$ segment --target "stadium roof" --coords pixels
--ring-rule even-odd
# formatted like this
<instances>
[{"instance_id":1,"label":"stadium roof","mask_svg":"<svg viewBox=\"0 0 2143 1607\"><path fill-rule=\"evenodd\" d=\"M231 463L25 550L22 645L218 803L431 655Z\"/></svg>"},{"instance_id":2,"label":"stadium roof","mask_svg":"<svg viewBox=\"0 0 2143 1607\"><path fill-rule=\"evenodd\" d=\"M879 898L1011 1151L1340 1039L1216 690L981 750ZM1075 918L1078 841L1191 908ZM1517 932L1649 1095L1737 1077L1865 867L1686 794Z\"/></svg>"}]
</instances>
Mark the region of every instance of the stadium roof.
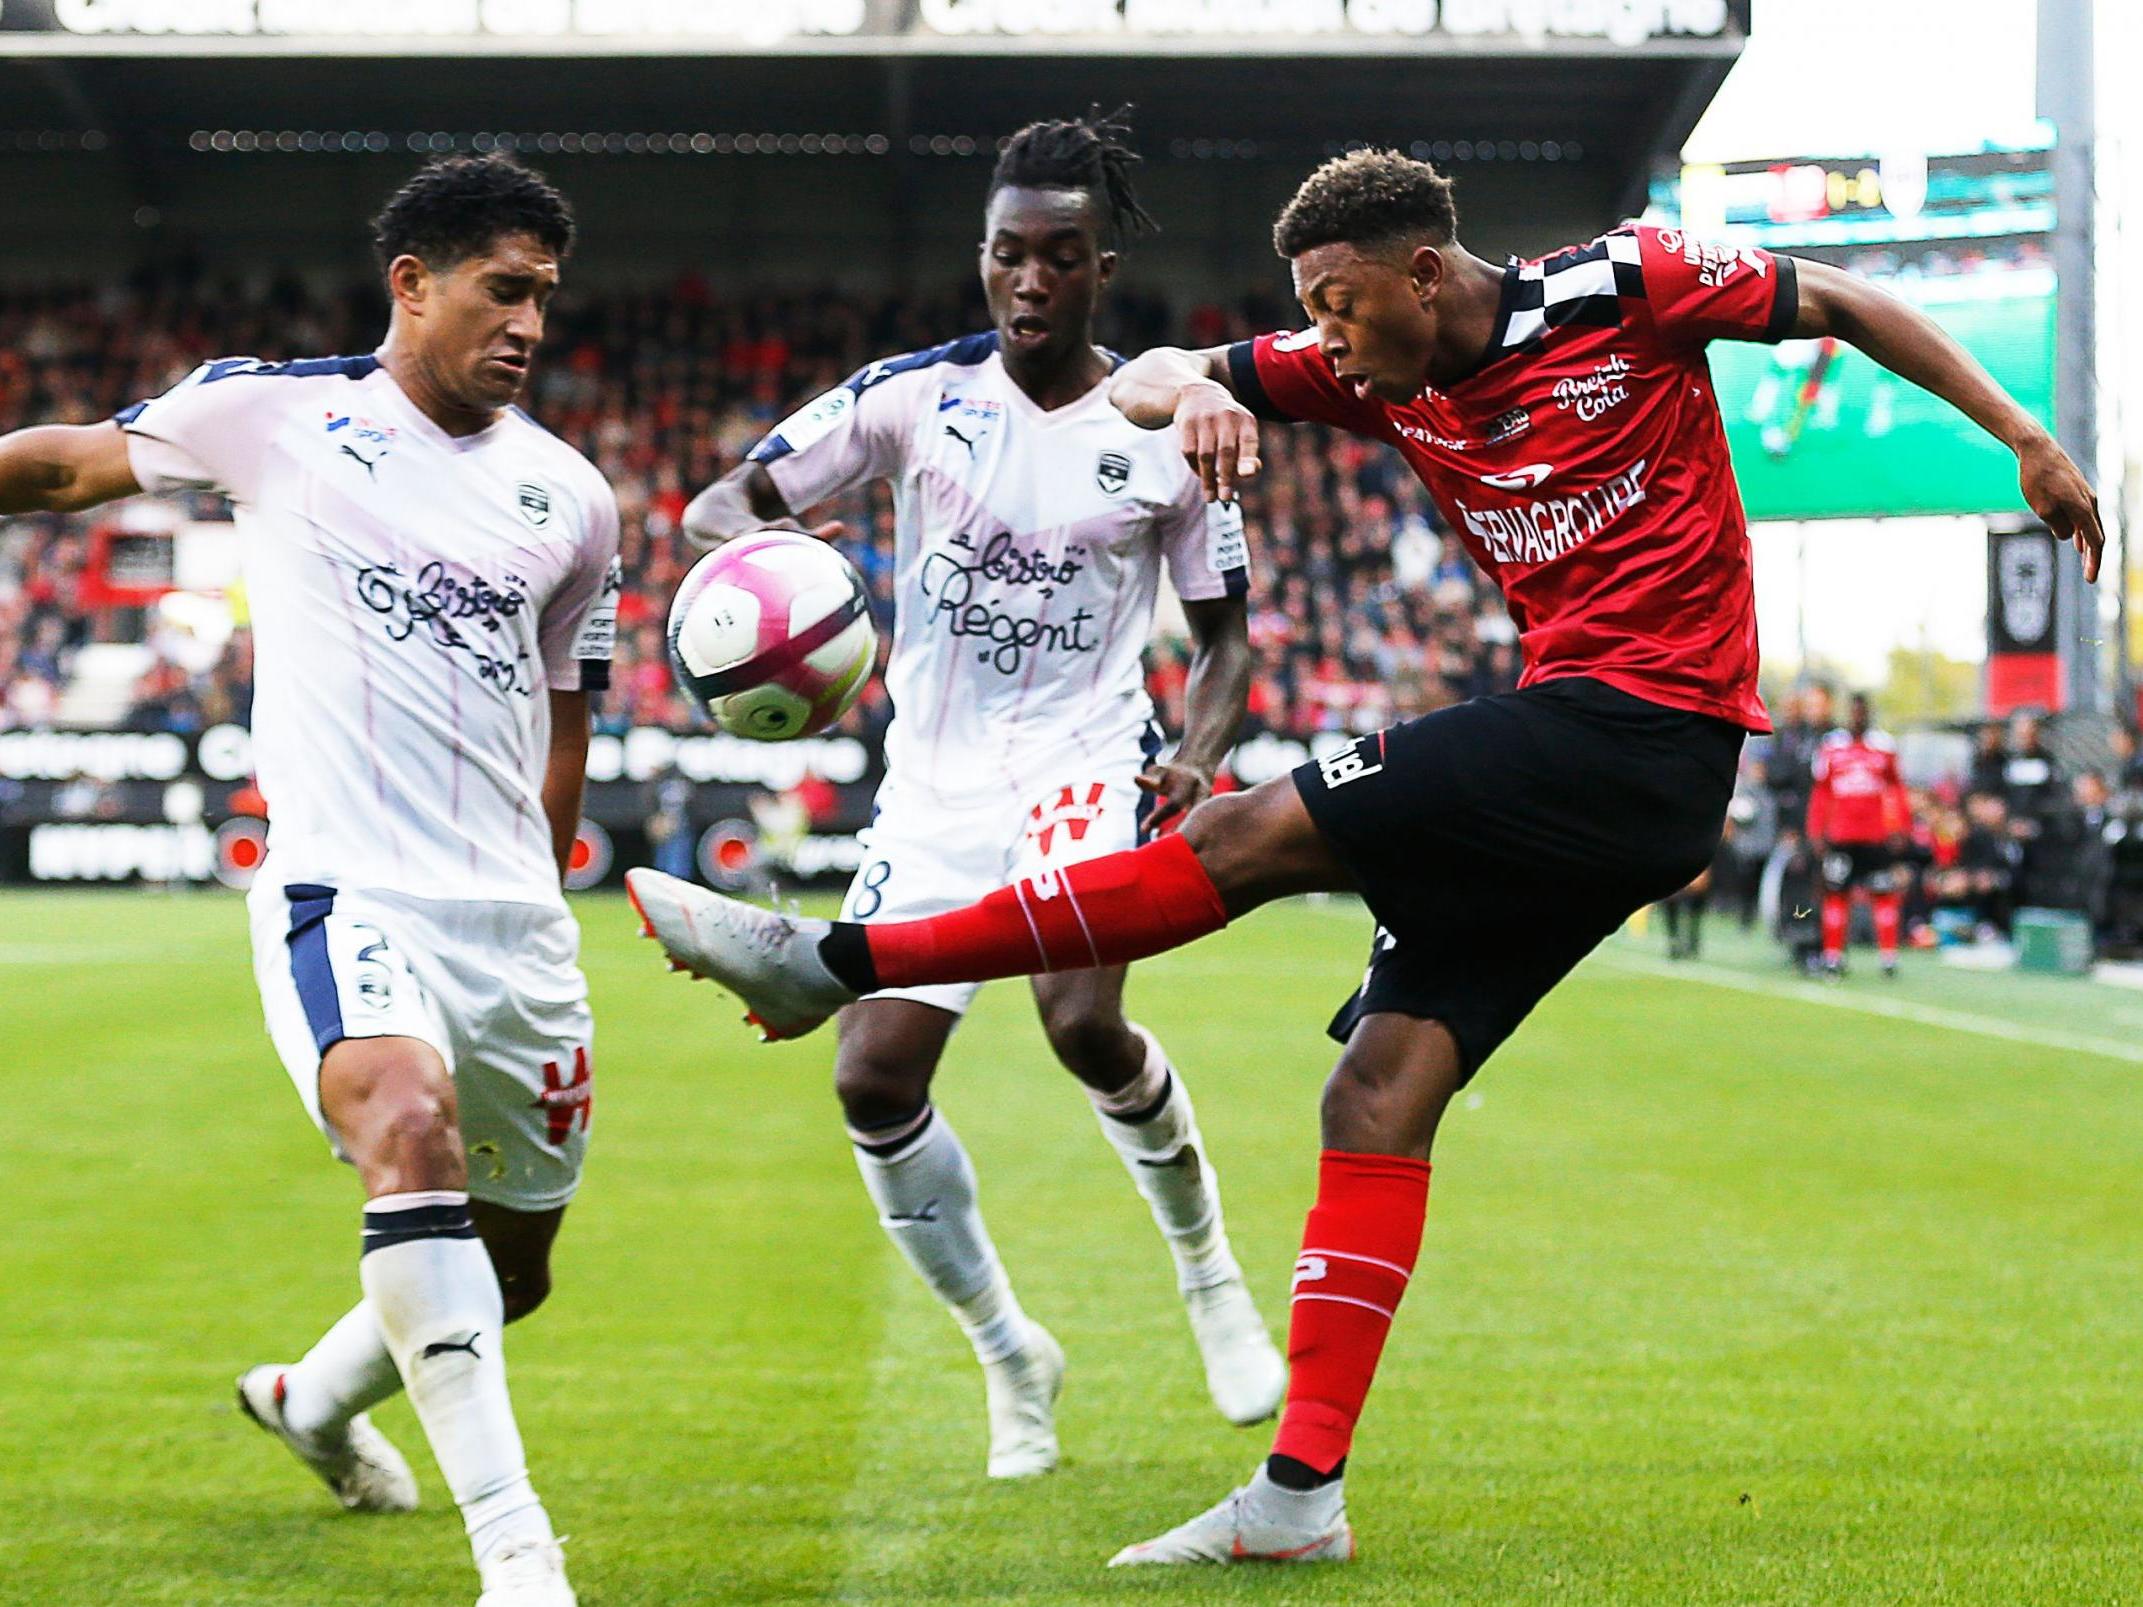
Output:
<instances>
[{"instance_id":1,"label":"stadium roof","mask_svg":"<svg viewBox=\"0 0 2143 1607\"><path fill-rule=\"evenodd\" d=\"M325 56L0 57L0 153L106 152L146 165L213 160L234 148L215 134L240 135L237 151L328 145L328 149L395 151L468 147L477 134L541 142L547 156L596 135L590 153L645 154L652 133L657 154L733 152L738 136L872 138L871 155L989 138L1047 109L1091 101L1136 103L1144 146L1156 155L1253 157L1298 167L1354 140L1420 147L1462 172L1499 161L1582 160L1592 167L1604 206L1634 211L1654 160L1676 149L1716 90L1744 42L1738 32L1707 40L1656 40L1650 48L1420 49L1406 55L1233 56L1032 54L1013 60L937 55L596 56L565 65L554 57L412 58Z\"/></svg>"}]
</instances>

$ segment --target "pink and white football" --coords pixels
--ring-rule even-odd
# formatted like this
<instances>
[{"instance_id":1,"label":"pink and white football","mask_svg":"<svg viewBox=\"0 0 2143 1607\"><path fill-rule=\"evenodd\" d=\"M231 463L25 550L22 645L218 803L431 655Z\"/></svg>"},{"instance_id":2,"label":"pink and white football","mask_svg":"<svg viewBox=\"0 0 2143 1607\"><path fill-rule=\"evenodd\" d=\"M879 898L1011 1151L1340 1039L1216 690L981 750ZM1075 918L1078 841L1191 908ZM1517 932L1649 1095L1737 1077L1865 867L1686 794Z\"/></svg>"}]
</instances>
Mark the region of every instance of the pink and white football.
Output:
<instances>
[{"instance_id":1,"label":"pink and white football","mask_svg":"<svg viewBox=\"0 0 2143 1607\"><path fill-rule=\"evenodd\" d=\"M817 733L838 720L859 696L874 664L877 639L862 578L838 550L816 538L796 532L769 530L734 538L699 560L683 580L673 600L668 619L668 645L672 668L681 686L728 732L757 741L786 741Z\"/></svg>"}]
</instances>

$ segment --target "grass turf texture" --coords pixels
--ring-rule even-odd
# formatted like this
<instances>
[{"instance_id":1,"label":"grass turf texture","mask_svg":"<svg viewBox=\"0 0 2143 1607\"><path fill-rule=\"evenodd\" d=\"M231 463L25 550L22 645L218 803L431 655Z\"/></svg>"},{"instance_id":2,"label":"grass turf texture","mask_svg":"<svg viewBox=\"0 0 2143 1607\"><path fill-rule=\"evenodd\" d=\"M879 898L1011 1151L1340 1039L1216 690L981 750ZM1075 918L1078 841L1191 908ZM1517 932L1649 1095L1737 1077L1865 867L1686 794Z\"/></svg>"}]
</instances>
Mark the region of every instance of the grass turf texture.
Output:
<instances>
[{"instance_id":1,"label":"grass turf texture","mask_svg":"<svg viewBox=\"0 0 2143 1607\"><path fill-rule=\"evenodd\" d=\"M1445 1125L1424 1255L1358 1443L1350 1496L1363 1556L1351 1569L1103 1573L1110 1552L1200 1510L1253 1468L1266 1432L1230 1430L1208 1407L1162 1248L1072 1082L1048 1064L1021 989L995 985L954 1045L940 1095L977 1159L986 1210L1022 1296L1070 1353L1060 1473L1025 1487L984 1483L980 1384L958 1335L884 1243L858 1186L826 1085L831 1035L774 1051L749 1042L727 997L668 976L617 898L581 904L599 1024L597 1147L558 1252L558 1294L508 1345L522 1426L587 1607L710 1602L1983 1603L2135 1601L2143 1345L2133 1229L2143 1126L2136 1061L2025 1041L2058 1030L2134 1044L2143 1002L2081 984L1957 978L1915 959L1893 987L1865 974L1825 997L1934 1011L1946 1025L1814 1004L1752 948L1670 976L1630 938L1590 964L1516 1038ZM10 1060L0 1162L0 1603L441 1604L474 1599L458 1524L405 1403L376 1414L417 1465L427 1508L410 1519L353 1519L230 1406L230 1378L248 1362L292 1358L355 1297L356 1189L309 1129L258 1027L239 902L217 895L12 895L0 900L0 1008ZM1224 1181L1236 1243L1275 1325L1312 1180L1323 1019L1356 978L1368 932L1358 909L1285 907L1133 974L1132 1004L1185 1066Z\"/></svg>"}]
</instances>

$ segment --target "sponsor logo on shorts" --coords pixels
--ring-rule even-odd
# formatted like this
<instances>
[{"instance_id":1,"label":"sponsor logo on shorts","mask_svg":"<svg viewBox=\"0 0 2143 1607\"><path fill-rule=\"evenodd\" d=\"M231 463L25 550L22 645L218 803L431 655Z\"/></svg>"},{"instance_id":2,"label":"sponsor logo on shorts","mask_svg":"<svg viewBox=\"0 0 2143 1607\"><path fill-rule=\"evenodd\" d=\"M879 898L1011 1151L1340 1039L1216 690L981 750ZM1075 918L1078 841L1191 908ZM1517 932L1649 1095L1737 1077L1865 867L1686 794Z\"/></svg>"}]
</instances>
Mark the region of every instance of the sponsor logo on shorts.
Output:
<instances>
[{"instance_id":1,"label":"sponsor logo on shorts","mask_svg":"<svg viewBox=\"0 0 2143 1607\"><path fill-rule=\"evenodd\" d=\"M592 1113L593 1088L588 1051L583 1047L574 1051L572 1076L567 1080L557 1062L546 1062L542 1068L545 1086L532 1105L545 1112L548 1124L547 1141L555 1148L566 1143L576 1124L584 1133L588 1130Z\"/></svg>"},{"instance_id":2,"label":"sponsor logo on shorts","mask_svg":"<svg viewBox=\"0 0 2143 1607\"><path fill-rule=\"evenodd\" d=\"M387 959L389 945L383 934L368 925L354 924L352 930L368 939L356 953L355 988L361 1002L375 1013L385 1013L394 1003L393 974Z\"/></svg>"},{"instance_id":3,"label":"sponsor logo on shorts","mask_svg":"<svg viewBox=\"0 0 2143 1607\"><path fill-rule=\"evenodd\" d=\"M1082 787L1068 785L1061 788L1054 798L1038 804L1030 811L1028 833L1040 854L1048 856L1060 831L1073 843L1082 842L1091 827L1105 812L1106 784L1094 781Z\"/></svg>"},{"instance_id":4,"label":"sponsor logo on shorts","mask_svg":"<svg viewBox=\"0 0 2143 1607\"><path fill-rule=\"evenodd\" d=\"M1330 791L1368 776L1380 773L1384 767L1382 737L1381 732L1317 761L1325 788Z\"/></svg>"}]
</instances>

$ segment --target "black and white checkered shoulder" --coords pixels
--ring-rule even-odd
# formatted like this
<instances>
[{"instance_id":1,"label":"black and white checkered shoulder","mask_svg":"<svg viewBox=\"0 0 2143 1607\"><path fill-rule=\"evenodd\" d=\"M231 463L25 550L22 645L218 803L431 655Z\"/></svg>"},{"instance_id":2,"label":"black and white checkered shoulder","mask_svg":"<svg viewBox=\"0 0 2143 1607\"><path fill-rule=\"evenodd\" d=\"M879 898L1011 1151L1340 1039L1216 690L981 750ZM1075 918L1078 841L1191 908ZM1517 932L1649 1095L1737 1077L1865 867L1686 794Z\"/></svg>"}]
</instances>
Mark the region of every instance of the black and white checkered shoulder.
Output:
<instances>
[{"instance_id":1,"label":"black and white checkered shoulder","mask_svg":"<svg viewBox=\"0 0 2143 1607\"><path fill-rule=\"evenodd\" d=\"M1631 229L1608 232L1585 245L1569 247L1535 262L1520 262L1511 295L1509 319L1501 334L1501 347L1511 351L1538 340L1549 328L1578 324L1600 327L1618 327L1626 317L1625 302L1643 300L1645 294L1638 237Z\"/></svg>"}]
</instances>

